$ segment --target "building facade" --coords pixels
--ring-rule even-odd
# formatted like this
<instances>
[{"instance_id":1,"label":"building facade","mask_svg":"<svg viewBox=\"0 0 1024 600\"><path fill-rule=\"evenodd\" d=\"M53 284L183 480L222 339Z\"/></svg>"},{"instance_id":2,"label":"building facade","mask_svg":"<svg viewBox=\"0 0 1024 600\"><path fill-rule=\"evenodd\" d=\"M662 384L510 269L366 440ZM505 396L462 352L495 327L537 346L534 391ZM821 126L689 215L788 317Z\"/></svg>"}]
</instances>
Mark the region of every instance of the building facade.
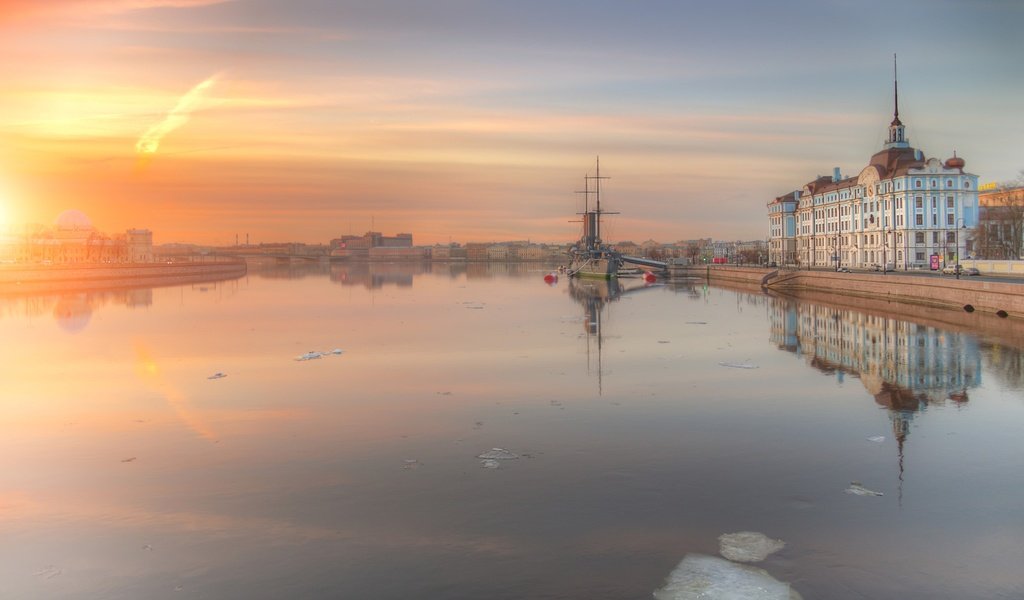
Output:
<instances>
[{"instance_id":1,"label":"building facade","mask_svg":"<svg viewBox=\"0 0 1024 600\"><path fill-rule=\"evenodd\" d=\"M843 177L837 167L831 176L819 177L803 186L801 190L778 197L768 203L770 260L779 264L807 268L834 268L937 269L973 252L974 232L979 220L978 177L964 170L965 160L955 155L948 159L926 158L920 150L911 147L898 112L898 96L894 96L894 114L885 144L855 176Z\"/></svg>"}]
</instances>

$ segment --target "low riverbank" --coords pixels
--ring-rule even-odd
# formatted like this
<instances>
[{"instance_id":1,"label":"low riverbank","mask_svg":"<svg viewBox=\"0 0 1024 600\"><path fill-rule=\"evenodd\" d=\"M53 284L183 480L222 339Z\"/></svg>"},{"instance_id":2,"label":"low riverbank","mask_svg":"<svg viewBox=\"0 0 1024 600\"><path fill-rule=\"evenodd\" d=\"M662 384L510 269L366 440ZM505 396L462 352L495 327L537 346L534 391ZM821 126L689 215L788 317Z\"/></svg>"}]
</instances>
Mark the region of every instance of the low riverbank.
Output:
<instances>
[{"instance_id":1,"label":"low riverbank","mask_svg":"<svg viewBox=\"0 0 1024 600\"><path fill-rule=\"evenodd\" d=\"M880 299L892 302L970 312L978 311L1018 319L1024 319L1024 284L1015 280L993 281L928 274L911 274L863 272L841 273L826 271L796 271L720 265L673 268L672 275L698 277L712 282L721 281L759 285L763 289L787 293L811 291L839 296Z\"/></svg>"},{"instance_id":2,"label":"low riverbank","mask_svg":"<svg viewBox=\"0 0 1024 600\"><path fill-rule=\"evenodd\" d=\"M221 280L240 277L246 274L247 269L245 261L213 261L207 262L157 263L50 265L0 265L0 293L31 293L67 289L89 289L119 287L158 286Z\"/></svg>"}]
</instances>

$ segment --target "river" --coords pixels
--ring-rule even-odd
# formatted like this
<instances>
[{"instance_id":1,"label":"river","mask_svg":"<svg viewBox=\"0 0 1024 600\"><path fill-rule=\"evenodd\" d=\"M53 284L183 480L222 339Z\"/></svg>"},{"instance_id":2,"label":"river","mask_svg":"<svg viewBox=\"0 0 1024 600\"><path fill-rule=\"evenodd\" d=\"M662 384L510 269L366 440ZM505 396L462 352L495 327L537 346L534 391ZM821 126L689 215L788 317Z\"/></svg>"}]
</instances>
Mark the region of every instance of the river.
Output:
<instances>
[{"instance_id":1,"label":"river","mask_svg":"<svg viewBox=\"0 0 1024 600\"><path fill-rule=\"evenodd\" d=\"M357 264L342 266L255 266L241 279L181 286L0 297L0 577L4 598L409 598L458 599L650 598L685 555L718 555L721 534L754 530L786 544L756 566L807 598L1019 598L1024 596L1024 484L1024 326L1016 322L868 305L857 307L824 298L790 298L688 282L602 284L544 283L544 271L527 265ZM518 458L486 459L497 447ZM852 483L881 495L850 494Z\"/></svg>"}]
</instances>

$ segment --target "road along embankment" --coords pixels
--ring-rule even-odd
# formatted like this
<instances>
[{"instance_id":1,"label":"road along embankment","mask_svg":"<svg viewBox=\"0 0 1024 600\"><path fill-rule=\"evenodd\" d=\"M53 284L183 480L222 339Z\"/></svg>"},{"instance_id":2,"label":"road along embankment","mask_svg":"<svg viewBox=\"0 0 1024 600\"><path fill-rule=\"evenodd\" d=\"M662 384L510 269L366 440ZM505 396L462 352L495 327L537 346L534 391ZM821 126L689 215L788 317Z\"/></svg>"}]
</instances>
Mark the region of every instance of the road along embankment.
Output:
<instances>
[{"instance_id":1,"label":"road along embankment","mask_svg":"<svg viewBox=\"0 0 1024 600\"><path fill-rule=\"evenodd\" d=\"M78 290L123 287L163 286L233 279L245 275L247 270L245 261L213 261L205 262L60 265L5 265L0 268L0 293L31 293L70 289Z\"/></svg>"},{"instance_id":2,"label":"road along embankment","mask_svg":"<svg viewBox=\"0 0 1024 600\"><path fill-rule=\"evenodd\" d=\"M865 272L839 273L827 271L799 271L764 269L753 267L700 266L683 269L675 268L673 276L690 276L703 278L711 282L758 283L763 289L789 293L811 291L839 296L879 299L911 305L934 307L960 311L991 313L1003 317L1024 319L1024 284L1016 281L988 281L964 277L957 279L951 276L927 275L903 275L893 272L885 273Z\"/></svg>"}]
</instances>

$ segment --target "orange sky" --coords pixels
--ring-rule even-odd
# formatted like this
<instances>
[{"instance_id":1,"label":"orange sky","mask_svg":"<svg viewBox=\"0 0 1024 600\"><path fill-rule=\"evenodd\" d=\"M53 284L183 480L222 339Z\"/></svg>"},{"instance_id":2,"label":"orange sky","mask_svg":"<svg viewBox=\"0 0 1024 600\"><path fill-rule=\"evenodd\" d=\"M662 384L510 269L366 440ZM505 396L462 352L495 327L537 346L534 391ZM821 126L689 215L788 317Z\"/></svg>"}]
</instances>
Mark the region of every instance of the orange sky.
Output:
<instances>
[{"instance_id":1,"label":"orange sky","mask_svg":"<svg viewBox=\"0 0 1024 600\"><path fill-rule=\"evenodd\" d=\"M607 205L623 213L605 228L610 239L764 238L766 202L837 166L854 175L880 146L891 111L891 52L901 51L901 114L914 145L942 159L956 149L983 182L1013 177L1023 164L1007 122L1021 123L1020 77L993 77L991 73L1019 71L1005 45L986 42L1002 24L1022 23L1021 10L1009 5L954 5L960 28L956 37L942 36L945 21L936 18L931 35L909 31L898 41L863 50L877 33L861 29L857 43L821 31L783 40L755 2L746 6L750 22L737 21L732 10L685 11L674 3L657 2L643 15L617 5L599 6L581 16L573 7L531 1L517 8L443 1L427 10L419 3L390 0L371 6L348 2L244 0L0 0L0 79L0 227L18 223L50 223L65 208L80 208L104 232L150 227L157 242L230 243L249 234L253 242L294 240L315 243L373 228L388 233L411 231L417 243L514 239L568 241L577 235L572 215L580 207L576 191L601 154ZM795 28L814 18L796 2L777 6ZM830 7L844 29L862 26L844 7ZM951 69L964 69L955 88L941 84ZM727 41L711 33L726 23L732 33ZM931 56L942 49L948 57L940 68ZM971 91L984 83L986 95Z\"/></svg>"}]
</instances>

